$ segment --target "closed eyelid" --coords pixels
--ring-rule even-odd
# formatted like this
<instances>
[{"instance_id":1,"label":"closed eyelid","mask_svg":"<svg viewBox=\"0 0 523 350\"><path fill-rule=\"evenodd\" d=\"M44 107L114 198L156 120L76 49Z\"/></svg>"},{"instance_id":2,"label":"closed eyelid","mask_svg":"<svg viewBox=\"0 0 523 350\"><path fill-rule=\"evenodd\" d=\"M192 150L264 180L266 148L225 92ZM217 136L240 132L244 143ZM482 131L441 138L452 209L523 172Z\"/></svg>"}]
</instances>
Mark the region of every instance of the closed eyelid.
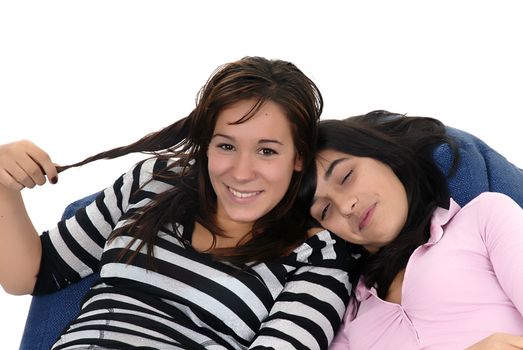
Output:
<instances>
[{"instance_id":1,"label":"closed eyelid","mask_svg":"<svg viewBox=\"0 0 523 350\"><path fill-rule=\"evenodd\" d=\"M352 176L353 172L353 171L351 168L343 177L341 181L341 184L344 184L348 178Z\"/></svg>"},{"instance_id":2,"label":"closed eyelid","mask_svg":"<svg viewBox=\"0 0 523 350\"><path fill-rule=\"evenodd\" d=\"M329 181L331 177L337 166L341 163L349 160L351 158L347 157L344 157L336 159L330 163L325 172L323 175L323 180L327 182ZM319 197L315 195L312 199L311 203L311 207L315 205L321 197Z\"/></svg>"},{"instance_id":3,"label":"closed eyelid","mask_svg":"<svg viewBox=\"0 0 523 350\"><path fill-rule=\"evenodd\" d=\"M326 206L329 204L322 199L314 199L314 203L311 204L310 210L311 216L312 216L316 219L320 220L321 218L321 214Z\"/></svg>"},{"instance_id":4,"label":"closed eyelid","mask_svg":"<svg viewBox=\"0 0 523 350\"><path fill-rule=\"evenodd\" d=\"M321 210L319 218L320 221L324 221L326 216L325 214L327 213L329 208L331 204L329 203L325 205L324 205Z\"/></svg>"}]
</instances>

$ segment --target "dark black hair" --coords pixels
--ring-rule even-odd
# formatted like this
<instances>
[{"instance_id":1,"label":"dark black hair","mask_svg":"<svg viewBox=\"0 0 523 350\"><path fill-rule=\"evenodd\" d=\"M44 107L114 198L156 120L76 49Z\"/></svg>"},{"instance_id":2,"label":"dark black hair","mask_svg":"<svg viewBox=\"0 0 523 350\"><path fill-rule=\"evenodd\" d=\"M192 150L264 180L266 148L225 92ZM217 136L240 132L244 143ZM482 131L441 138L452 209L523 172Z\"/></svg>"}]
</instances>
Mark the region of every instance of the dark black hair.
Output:
<instances>
[{"instance_id":1,"label":"dark black hair","mask_svg":"<svg viewBox=\"0 0 523 350\"><path fill-rule=\"evenodd\" d=\"M419 246L428 240L431 216L437 207L449 207L449 196L446 176L439 170L432 157L433 150L442 143L448 143L454 155L454 162L449 176L453 172L458 161L457 145L445 134L445 126L437 119L422 117L411 117L381 110L341 120L324 120L320 122L317 146L317 152L329 149L360 157L369 157L387 164L394 172L405 188L407 194L409 207L406 223L399 235L390 243L374 254L369 254L363 247L348 243L353 256L350 268L351 281L354 289L358 279L362 275L367 288L377 286L378 296L385 298L392 281L399 272L404 269L412 252ZM300 194L300 198L304 205L310 205L316 189L316 166L314 164L307 169Z\"/></svg>"}]
</instances>

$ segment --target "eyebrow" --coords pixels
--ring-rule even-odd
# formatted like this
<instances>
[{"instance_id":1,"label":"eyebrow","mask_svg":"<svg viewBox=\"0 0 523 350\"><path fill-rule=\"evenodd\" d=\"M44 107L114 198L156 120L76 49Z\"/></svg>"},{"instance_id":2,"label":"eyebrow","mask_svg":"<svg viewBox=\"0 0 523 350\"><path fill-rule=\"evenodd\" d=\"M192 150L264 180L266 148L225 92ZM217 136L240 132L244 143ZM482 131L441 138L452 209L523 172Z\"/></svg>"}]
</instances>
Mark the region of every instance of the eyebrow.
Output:
<instances>
[{"instance_id":1,"label":"eyebrow","mask_svg":"<svg viewBox=\"0 0 523 350\"><path fill-rule=\"evenodd\" d=\"M330 164L326 171L324 175L324 179L327 180L329 179L335 169L336 166L342 162L343 162L350 159L347 157L343 157L335 160Z\"/></svg>"},{"instance_id":2,"label":"eyebrow","mask_svg":"<svg viewBox=\"0 0 523 350\"><path fill-rule=\"evenodd\" d=\"M258 144L267 143L273 143L281 145L285 145L283 143L277 140L271 139L260 139L258 142ZM230 136L223 134L217 133L212 136L212 138L217 137L221 137L234 141L234 138Z\"/></svg>"}]
</instances>

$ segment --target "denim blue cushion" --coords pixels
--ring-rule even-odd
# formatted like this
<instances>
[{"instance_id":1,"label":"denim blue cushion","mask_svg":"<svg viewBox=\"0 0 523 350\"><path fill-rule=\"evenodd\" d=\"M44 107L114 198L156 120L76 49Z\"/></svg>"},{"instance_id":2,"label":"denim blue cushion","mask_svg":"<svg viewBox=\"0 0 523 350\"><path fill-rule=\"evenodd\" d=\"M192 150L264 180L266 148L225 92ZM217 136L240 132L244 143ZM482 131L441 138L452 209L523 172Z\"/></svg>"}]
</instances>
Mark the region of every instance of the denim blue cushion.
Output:
<instances>
[{"instance_id":1,"label":"denim blue cushion","mask_svg":"<svg viewBox=\"0 0 523 350\"><path fill-rule=\"evenodd\" d=\"M458 129L447 127L447 134L457 141L460 157L459 164L454 175L449 178L448 183L450 194L461 207L481 193L487 191L505 193L523 207L523 170L514 165L480 139L470 134ZM434 150L433 157L443 173L448 174L453 158L452 152L447 144L442 144Z\"/></svg>"},{"instance_id":2,"label":"denim blue cushion","mask_svg":"<svg viewBox=\"0 0 523 350\"><path fill-rule=\"evenodd\" d=\"M460 163L454 174L449 179L449 188L451 196L462 206L481 193L486 191L501 192L507 194L523 207L523 170L518 168L478 138L466 132L453 128L447 127L447 133L457 141L460 154ZM99 275L92 275L62 290L49 295L33 297L20 347L21 350L47 350L55 341L65 326L78 314L81 300L90 286ZM442 171L447 175L453 159L453 155L448 145L444 144L434 149L434 159ZM74 214L78 208L82 207L93 201L97 193L69 204L64 213L64 217L68 217Z\"/></svg>"},{"instance_id":3,"label":"denim blue cushion","mask_svg":"<svg viewBox=\"0 0 523 350\"><path fill-rule=\"evenodd\" d=\"M48 350L54 344L61 332L79 312L82 299L89 288L97 278L99 274L93 274L57 292L46 295L33 296L20 345L20 350ZM67 206L63 213L62 220L71 217L80 208L84 207L93 201L99 193L96 193L76 201Z\"/></svg>"}]
</instances>

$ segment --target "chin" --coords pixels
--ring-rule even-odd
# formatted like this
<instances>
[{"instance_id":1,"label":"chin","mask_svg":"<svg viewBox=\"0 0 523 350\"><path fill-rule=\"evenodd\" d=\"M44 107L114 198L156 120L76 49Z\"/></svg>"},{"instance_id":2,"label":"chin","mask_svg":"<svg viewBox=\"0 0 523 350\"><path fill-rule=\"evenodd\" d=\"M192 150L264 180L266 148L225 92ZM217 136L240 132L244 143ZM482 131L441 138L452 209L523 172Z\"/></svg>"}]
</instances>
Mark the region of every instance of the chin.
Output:
<instances>
[{"instance_id":1,"label":"chin","mask_svg":"<svg viewBox=\"0 0 523 350\"><path fill-rule=\"evenodd\" d=\"M240 215L236 216L230 216L230 219L235 222L245 224L251 223L252 224L260 218L262 216L256 215Z\"/></svg>"},{"instance_id":2,"label":"chin","mask_svg":"<svg viewBox=\"0 0 523 350\"><path fill-rule=\"evenodd\" d=\"M232 221L245 224L250 223L252 224L266 214L266 212L252 212L248 213L244 212L243 213L239 212L233 213L235 212L231 212L228 216Z\"/></svg>"}]
</instances>

